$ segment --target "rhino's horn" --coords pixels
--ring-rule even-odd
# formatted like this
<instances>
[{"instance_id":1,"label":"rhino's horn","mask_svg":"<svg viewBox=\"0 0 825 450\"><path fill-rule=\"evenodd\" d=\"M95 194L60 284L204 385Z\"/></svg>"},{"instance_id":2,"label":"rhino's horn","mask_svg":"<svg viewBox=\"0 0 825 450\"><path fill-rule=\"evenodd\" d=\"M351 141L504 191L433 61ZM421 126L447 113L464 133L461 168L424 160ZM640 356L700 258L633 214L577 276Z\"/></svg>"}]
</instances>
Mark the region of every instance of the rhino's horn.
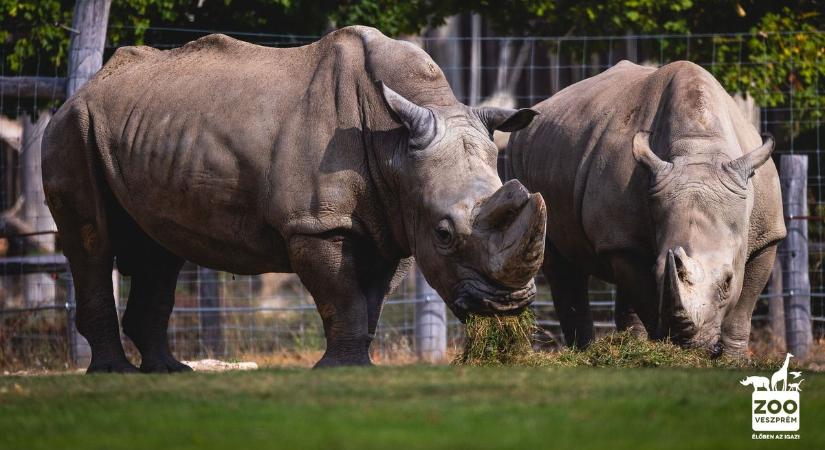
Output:
<instances>
[{"instance_id":1,"label":"rhino's horn","mask_svg":"<svg viewBox=\"0 0 825 450\"><path fill-rule=\"evenodd\" d=\"M691 278L692 262L684 259L689 259L680 247L668 251L661 294L659 336L685 336L689 330L695 326L689 315L684 303L684 295Z\"/></svg>"},{"instance_id":2,"label":"rhino's horn","mask_svg":"<svg viewBox=\"0 0 825 450\"><path fill-rule=\"evenodd\" d=\"M474 223L474 227L492 232L489 249L490 253L487 270L490 276L501 285L513 288L522 287L531 280L540 267L543 260L547 213L544 201L540 194L530 194L524 186L516 180L509 180L480 206Z\"/></svg>"}]
</instances>

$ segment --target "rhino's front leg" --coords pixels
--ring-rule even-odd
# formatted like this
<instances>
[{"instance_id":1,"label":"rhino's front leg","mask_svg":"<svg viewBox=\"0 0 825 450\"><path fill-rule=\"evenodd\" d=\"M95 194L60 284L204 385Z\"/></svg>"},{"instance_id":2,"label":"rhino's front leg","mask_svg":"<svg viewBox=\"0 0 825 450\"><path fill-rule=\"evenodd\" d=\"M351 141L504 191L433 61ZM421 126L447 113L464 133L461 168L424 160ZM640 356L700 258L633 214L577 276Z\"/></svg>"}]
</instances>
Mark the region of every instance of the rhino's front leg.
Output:
<instances>
[{"instance_id":1,"label":"rhino's front leg","mask_svg":"<svg viewBox=\"0 0 825 450\"><path fill-rule=\"evenodd\" d=\"M381 278L375 271L378 264L368 242L345 234L297 235L288 240L291 265L313 297L323 321L327 345L325 354L315 367L329 367L347 365L370 365L369 346L372 339L369 328L371 303L372 309L380 311L380 303L385 293L376 283L388 286L391 276ZM374 321L377 322L377 312L373 311ZM380 296L371 302L370 296Z\"/></svg>"},{"instance_id":2,"label":"rhino's front leg","mask_svg":"<svg viewBox=\"0 0 825 450\"><path fill-rule=\"evenodd\" d=\"M751 322L751 317L758 297L764 288L771 273L776 256L777 245L774 244L752 255L745 266L743 287L738 301L727 314L723 321L722 328L723 355L735 358L746 358L750 336Z\"/></svg>"}]
</instances>

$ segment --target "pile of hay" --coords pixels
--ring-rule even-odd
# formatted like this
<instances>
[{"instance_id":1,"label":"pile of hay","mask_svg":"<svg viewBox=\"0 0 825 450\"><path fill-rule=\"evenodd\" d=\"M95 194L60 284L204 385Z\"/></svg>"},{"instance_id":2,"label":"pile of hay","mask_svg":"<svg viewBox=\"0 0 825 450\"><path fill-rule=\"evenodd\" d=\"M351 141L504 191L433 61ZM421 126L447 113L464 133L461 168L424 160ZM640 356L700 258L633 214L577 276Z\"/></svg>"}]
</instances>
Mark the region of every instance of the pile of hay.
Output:
<instances>
[{"instance_id":1,"label":"pile of hay","mask_svg":"<svg viewBox=\"0 0 825 450\"><path fill-rule=\"evenodd\" d=\"M701 349L684 349L669 342L653 341L638 337L627 331L614 333L596 340L587 348L582 350L566 348L558 352L538 352L533 350L532 339L537 329L533 312L527 310L516 316L469 316L466 325L466 336L463 350L452 363L458 365L483 366L509 365L539 367L656 367L689 368L725 367L736 368L774 368L778 366L775 360L762 359L746 361L723 358L711 359Z\"/></svg>"},{"instance_id":2,"label":"pile of hay","mask_svg":"<svg viewBox=\"0 0 825 450\"><path fill-rule=\"evenodd\" d=\"M536 329L535 317L530 309L525 309L520 315L494 316L486 316L470 315L467 319L465 328L466 334L463 350L452 363L460 365L483 366L487 365L518 364L535 353L532 348L532 337Z\"/></svg>"}]
</instances>

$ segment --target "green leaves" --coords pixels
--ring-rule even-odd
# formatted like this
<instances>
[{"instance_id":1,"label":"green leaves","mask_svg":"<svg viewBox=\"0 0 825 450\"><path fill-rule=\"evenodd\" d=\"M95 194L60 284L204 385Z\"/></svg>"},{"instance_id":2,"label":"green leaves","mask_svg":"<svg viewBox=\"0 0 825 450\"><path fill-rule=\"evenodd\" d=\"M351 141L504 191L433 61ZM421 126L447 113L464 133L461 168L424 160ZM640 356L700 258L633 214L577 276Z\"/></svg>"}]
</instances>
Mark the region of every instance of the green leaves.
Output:
<instances>
[{"instance_id":1,"label":"green leaves","mask_svg":"<svg viewBox=\"0 0 825 450\"><path fill-rule=\"evenodd\" d=\"M718 64L710 69L729 92L749 93L759 105L770 107L784 107L793 109L795 129L789 130L795 135L815 127L818 121L822 121L825 96L817 84L825 81L825 35L805 20L811 15L797 14L786 8L780 14L768 12L750 32L750 36L724 37L715 37L715 62L722 63L741 61L741 64Z\"/></svg>"}]
</instances>

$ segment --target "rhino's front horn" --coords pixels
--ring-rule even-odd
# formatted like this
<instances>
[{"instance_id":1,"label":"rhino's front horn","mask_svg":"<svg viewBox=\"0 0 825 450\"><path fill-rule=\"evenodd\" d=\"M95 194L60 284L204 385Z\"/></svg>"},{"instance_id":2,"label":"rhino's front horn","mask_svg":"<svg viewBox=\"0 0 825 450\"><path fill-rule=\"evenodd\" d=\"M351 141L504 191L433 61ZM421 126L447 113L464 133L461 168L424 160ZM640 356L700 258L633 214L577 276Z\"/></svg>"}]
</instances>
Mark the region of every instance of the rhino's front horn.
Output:
<instances>
[{"instance_id":1,"label":"rhino's front horn","mask_svg":"<svg viewBox=\"0 0 825 450\"><path fill-rule=\"evenodd\" d=\"M486 200L478 211L474 226L484 230L489 237L488 260L487 271L490 277L501 285L516 289L525 286L537 273L543 260L547 213L544 201L540 193L531 194L517 180L510 180Z\"/></svg>"},{"instance_id":2,"label":"rhino's front horn","mask_svg":"<svg viewBox=\"0 0 825 450\"><path fill-rule=\"evenodd\" d=\"M675 247L674 249L668 250L661 294L660 317L660 336L670 336L677 339L693 335L695 325L686 307L686 300L692 285L700 281L704 276L698 264L689 258L682 247Z\"/></svg>"}]
</instances>

